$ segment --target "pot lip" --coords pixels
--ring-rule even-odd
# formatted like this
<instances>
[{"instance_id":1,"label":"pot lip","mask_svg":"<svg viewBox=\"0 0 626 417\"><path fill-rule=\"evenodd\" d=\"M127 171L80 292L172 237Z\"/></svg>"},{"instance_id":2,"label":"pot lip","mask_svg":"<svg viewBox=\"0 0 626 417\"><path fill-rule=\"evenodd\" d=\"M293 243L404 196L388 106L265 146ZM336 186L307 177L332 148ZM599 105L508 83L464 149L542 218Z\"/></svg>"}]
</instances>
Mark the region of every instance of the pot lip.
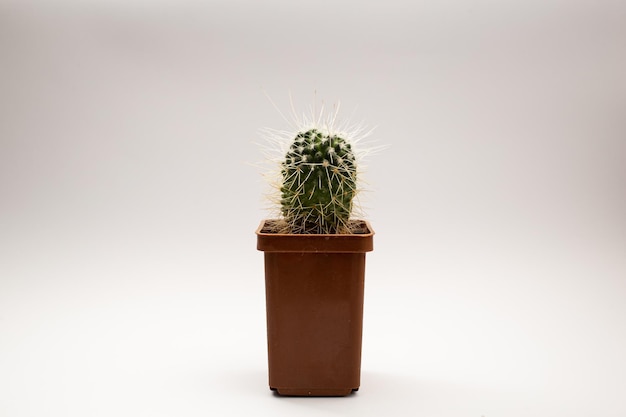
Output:
<instances>
[{"instance_id":1,"label":"pot lip","mask_svg":"<svg viewBox=\"0 0 626 417\"><path fill-rule=\"evenodd\" d=\"M340 234L293 234L275 233L263 231L268 222L274 221L274 219L264 219L260 224L256 231L257 239L257 249L261 251L268 252L329 253L361 253L368 252L373 250L373 238L374 232L368 221L364 220L356 220L364 229L366 233Z\"/></svg>"}]
</instances>

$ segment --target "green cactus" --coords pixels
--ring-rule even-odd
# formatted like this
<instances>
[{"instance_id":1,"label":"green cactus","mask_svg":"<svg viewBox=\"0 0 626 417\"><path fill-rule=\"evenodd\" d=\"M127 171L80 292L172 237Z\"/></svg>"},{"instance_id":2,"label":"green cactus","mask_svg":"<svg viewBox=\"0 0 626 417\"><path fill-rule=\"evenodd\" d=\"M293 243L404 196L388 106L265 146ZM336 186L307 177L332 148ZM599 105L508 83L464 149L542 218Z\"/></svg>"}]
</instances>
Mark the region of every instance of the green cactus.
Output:
<instances>
[{"instance_id":1,"label":"green cactus","mask_svg":"<svg viewBox=\"0 0 626 417\"><path fill-rule=\"evenodd\" d=\"M281 193L281 211L292 233L310 233L325 234L348 233L350 217L356 192L357 168L354 154L351 145L342 137L330 134L325 134L314 128L297 134L286 155L281 167L282 178Z\"/></svg>"}]
</instances>

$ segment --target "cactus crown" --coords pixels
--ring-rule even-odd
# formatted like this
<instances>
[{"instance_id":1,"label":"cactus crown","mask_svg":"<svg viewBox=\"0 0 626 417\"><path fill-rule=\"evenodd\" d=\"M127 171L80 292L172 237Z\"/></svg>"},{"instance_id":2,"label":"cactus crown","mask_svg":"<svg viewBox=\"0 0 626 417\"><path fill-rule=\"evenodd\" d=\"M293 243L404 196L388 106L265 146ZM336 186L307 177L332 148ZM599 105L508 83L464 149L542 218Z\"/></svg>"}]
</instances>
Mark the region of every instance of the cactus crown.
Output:
<instances>
[{"instance_id":1,"label":"cactus crown","mask_svg":"<svg viewBox=\"0 0 626 417\"><path fill-rule=\"evenodd\" d=\"M281 165L282 183L280 188L281 196L281 211L291 233L307 233L332 234L349 232L349 221L353 206L353 199L357 192L356 184L357 178L356 159L351 146L345 139L337 135L322 132L313 128L297 134L287 152Z\"/></svg>"}]
</instances>

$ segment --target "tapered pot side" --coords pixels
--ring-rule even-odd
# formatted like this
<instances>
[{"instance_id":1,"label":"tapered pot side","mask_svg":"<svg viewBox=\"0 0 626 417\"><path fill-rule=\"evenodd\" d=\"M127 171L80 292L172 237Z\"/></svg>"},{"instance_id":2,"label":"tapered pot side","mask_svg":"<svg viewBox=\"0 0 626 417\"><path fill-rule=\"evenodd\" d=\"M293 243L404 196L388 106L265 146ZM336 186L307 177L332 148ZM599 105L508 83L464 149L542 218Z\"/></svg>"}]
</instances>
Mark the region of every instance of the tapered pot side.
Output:
<instances>
[{"instance_id":1,"label":"tapered pot side","mask_svg":"<svg viewBox=\"0 0 626 417\"><path fill-rule=\"evenodd\" d=\"M269 377L269 387L282 395L315 396L345 396L359 388L360 380L365 262L365 253L373 250L373 232L367 222L360 222L360 232L348 235L290 234L272 233L267 221L263 221L257 231L257 248L265 254L265 270Z\"/></svg>"}]
</instances>

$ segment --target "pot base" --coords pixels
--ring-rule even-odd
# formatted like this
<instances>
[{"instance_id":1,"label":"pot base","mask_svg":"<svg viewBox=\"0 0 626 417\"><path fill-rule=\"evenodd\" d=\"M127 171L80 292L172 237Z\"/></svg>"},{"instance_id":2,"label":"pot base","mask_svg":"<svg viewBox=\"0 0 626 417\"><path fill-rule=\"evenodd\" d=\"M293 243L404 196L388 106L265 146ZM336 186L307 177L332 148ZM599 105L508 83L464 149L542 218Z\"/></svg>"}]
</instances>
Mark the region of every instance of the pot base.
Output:
<instances>
[{"instance_id":1,"label":"pot base","mask_svg":"<svg viewBox=\"0 0 626 417\"><path fill-rule=\"evenodd\" d=\"M358 388L354 389L316 389L282 388L269 388L282 396L319 396L328 397L347 396L354 392L358 390Z\"/></svg>"}]
</instances>

